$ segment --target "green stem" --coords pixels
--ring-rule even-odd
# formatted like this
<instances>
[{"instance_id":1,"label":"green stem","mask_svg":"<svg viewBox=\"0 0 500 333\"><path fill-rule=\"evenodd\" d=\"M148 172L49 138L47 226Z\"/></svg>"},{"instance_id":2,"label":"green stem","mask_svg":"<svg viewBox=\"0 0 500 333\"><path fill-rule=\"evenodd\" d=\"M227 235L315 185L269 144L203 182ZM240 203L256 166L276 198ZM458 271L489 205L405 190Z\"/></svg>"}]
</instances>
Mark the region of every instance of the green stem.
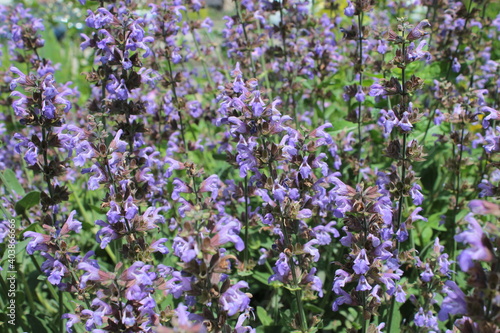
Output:
<instances>
[{"instance_id":1,"label":"green stem","mask_svg":"<svg viewBox=\"0 0 500 333\"><path fill-rule=\"evenodd\" d=\"M250 44L246 29L246 24L244 20L243 19L241 12L240 3L236 0L235 1L235 6L236 12L240 22L241 22L243 33L246 45L247 56L250 60L251 64L252 75L253 75L255 79L257 76L255 66L253 59L251 55Z\"/></svg>"},{"instance_id":2,"label":"green stem","mask_svg":"<svg viewBox=\"0 0 500 333\"><path fill-rule=\"evenodd\" d=\"M248 200L249 200L248 195L248 179L247 181L248 176L246 175L245 176L244 181L244 185L245 207L245 212L244 216L245 228L244 241L245 245L244 252L244 264L245 270L247 269L248 265L248 256L249 252L248 247L249 223L248 214L249 205Z\"/></svg>"},{"instance_id":3,"label":"green stem","mask_svg":"<svg viewBox=\"0 0 500 333\"><path fill-rule=\"evenodd\" d=\"M361 315L362 327L362 333L367 333L367 331L369 324L369 320L366 320L364 314L366 310L366 291L362 291L362 311Z\"/></svg>"},{"instance_id":4,"label":"green stem","mask_svg":"<svg viewBox=\"0 0 500 333\"><path fill-rule=\"evenodd\" d=\"M181 112L179 103L175 87L176 84L173 76L173 72L171 63L170 59L170 55L167 55L168 72L170 77L170 83L174 101L176 107L178 111L179 118L181 130L180 129L181 134L181 138L183 142L184 151L187 157L187 143L185 137L184 130L185 132L183 121L182 112Z\"/></svg>"},{"instance_id":5,"label":"green stem","mask_svg":"<svg viewBox=\"0 0 500 333\"><path fill-rule=\"evenodd\" d=\"M451 237L453 244L452 252L450 257L454 259L457 252L457 243L454 238L455 234L457 216L460 207L459 203L461 191L460 188L461 188L460 169L463 156L463 144L465 133L465 125L464 120L462 117L461 130L460 145L459 152L459 156L456 173L455 182L455 205L453 213L453 221L452 228L451 232L453 237ZM452 264L452 270L456 273L456 260ZM456 274L453 275L456 277Z\"/></svg>"},{"instance_id":6,"label":"green stem","mask_svg":"<svg viewBox=\"0 0 500 333\"><path fill-rule=\"evenodd\" d=\"M198 54L199 54L204 71L211 86L213 86L213 81L211 76L209 72L203 57L202 58L202 53L201 55L199 44L195 34L194 29L191 28L190 30L196 49ZM188 15L185 16L188 17L188 23L191 27L190 21ZM198 14L199 16L199 11Z\"/></svg>"},{"instance_id":7,"label":"green stem","mask_svg":"<svg viewBox=\"0 0 500 333\"><path fill-rule=\"evenodd\" d=\"M302 290L299 288L296 273L296 269L293 254L289 259L293 285L295 297L299 314L300 327L302 332L307 332L307 321L303 307L302 300ZM286 248L291 248L290 240L285 223L284 223L283 219L279 219L281 220L281 225L283 229L285 244Z\"/></svg>"},{"instance_id":8,"label":"green stem","mask_svg":"<svg viewBox=\"0 0 500 333\"><path fill-rule=\"evenodd\" d=\"M358 14L358 44L359 52L359 86L361 90L363 86L363 47L362 43L364 38L362 30L363 18L363 13ZM361 164L362 146L363 145L361 128L362 126L362 102L358 100L358 112L357 116L358 136L358 167L361 168ZM360 170L358 170L356 183L359 183L360 178L361 174Z\"/></svg>"}]
</instances>

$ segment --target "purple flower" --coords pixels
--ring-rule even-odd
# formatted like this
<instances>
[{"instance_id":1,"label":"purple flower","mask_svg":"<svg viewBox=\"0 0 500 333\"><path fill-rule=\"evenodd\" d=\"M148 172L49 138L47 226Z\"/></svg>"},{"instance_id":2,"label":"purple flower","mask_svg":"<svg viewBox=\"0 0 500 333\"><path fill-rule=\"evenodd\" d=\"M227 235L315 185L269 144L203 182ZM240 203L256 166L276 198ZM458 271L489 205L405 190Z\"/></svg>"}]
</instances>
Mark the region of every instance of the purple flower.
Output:
<instances>
[{"instance_id":1,"label":"purple flower","mask_svg":"<svg viewBox=\"0 0 500 333\"><path fill-rule=\"evenodd\" d=\"M284 282L284 279L287 278L291 271L288 262L286 255L282 252L281 252L277 261L276 262L274 267L272 268L275 274L269 277L268 282L269 284L273 281L277 281Z\"/></svg>"},{"instance_id":2,"label":"purple flower","mask_svg":"<svg viewBox=\"0 0 500 333\"><path fill-rule=\"evenodd\" d=\"M461 67L460 63L459 63L457 58L455 57L453 60L452 65L451 67L453 72L457 73L460 72Z\"/></svg>"},{"instance_id":3,"label":"purple flower","mask_svg":"<svg viewBox=\"0 0 500 333\"><path fill-rule=\"evenodd\" d=\"M68 319L68 321L66 323L66 329L68 333L72 333L74 332L72 328L75 324L80 322L81 321L80 316L74 314L68 313L62 315L62 319Z\"/></svg>"},{"instance_id":4,"label":"purple flower","mask_svg":"<svg viewBox=\"0 0 500 333\"><path fill-rule=\"evenodd\" d=\"M468 205L469 209L475 214L482 215L487 215L491 214L493 215L500 216L500 207L496 204L483 200L471 200Z\"/></svg>"},{"instance_id":5,"label":"purple flower","mask_svg":"<svg viewBox=\"0 0 500 333\"><path fill-rule=\"evenodd\" d=\"M415 325L418 327L426 327L427 322L427 318L423 311L424 311L422 307L421 306L417 314L415 314L414 321Z\"/></svg>"},{"instance_id":6,"label":"purple flower","mask_svg":"<svg viewBox=\"0 0 500 333\"><path fill-rule=\"evenodd\" d=\"M129 305L126 305L123 311L122 319L122 323L127 326L132 326L136 323L136 319L134 315L134 309L132 305L131 304L127 304Z\"/></svg>"},{"instance_id":7,"label":"purple flower","mask_svg":"<svg viewBox=\"0 0 500 333\"><path fill-rule=\"evenodd\" d=\"M404 303L406 300L406 294L400 284L396 288L395 295L396 301L400 303Z\"/></svg>"},{"instance_id":8,"label":"purple flower","mask_svg":"<svg viewBox=\"0 0 500 333\"><path fill-rule=\"evenodd\" d=\"M352 299L350 295L348 293L341 289L340 292L340 293L342 296L338 298L334 301L332 305L332 309L333 311L337 311L339 310L339 306L343 304L352 304Z\"/></svg>"},{"instance_id":9,"label":"purple flower","mask_svg":"<svg viewBox=\"0 0 500 333\"><path fill-rule=\"evenodd\" d=\"M88 188L91 190L96 190L100 187L100 183L106 181L107 179L105 172L101 169L100 165L96 164L95 164L90 168L88 168L82 169L81 173L83 174L93 172L91 173L95 173L89 178L88 183Z\"/></svg>"},{"instance_id":10,"label":"purple flower","mask_svg":"<svg viewBox=\"0 0 500 333\"><path fill-rule=\"evenodd\" d=\"M197 255L199 251L196 241L192 236L189 236L187 240L178 236L174 238L172 247L175 255L181 258L183 262L187 263L194 259Z\"/></svg>"},{"instance_id":11,"label":"purple flower","mask_svg":"<svg viewBox=\"0 0 500 333\"><path fill-rule=\"evenodd\" d=\"M441 308L438 314L438 318L441 322L447 320L449 315L463 314L467 314L467 305L465 295L462 291L456 284L453 280L447 280L442 290L448 295L444 299L441 305Z\"/></svg>"},{"instance_id":12,"label":"purple flower","mask_svg":"<svg viewBox=\"0 0 500 333\"><path fill-rule=\"evenodd\" d=\"M415 183L413 183L413 185L411 189L410 190L410 195L413 200L413 204L419 206L417 205L421 205L423 203L424 197L420 191L422 190L421 186L419 184Z\"/></svg>"},{"instance_id":13,"label":"purple flower","mask_svg":"<svg viewBox=\"0 0 500 333\"><path fill-rule=\"evenodd\" d=\"M85 21L88 27L96 29L99 29L113 22L114 16L106 9L102 7L101 7L99 8L98 8L96 13L92 12L91 9L87 10L88 15Z\"/></svg>"},{"instance_id":14,"label":"purple flower","mask_svg":"<svg viewBox=\"0 0 500 333\"><path fill-rule=\"evenodd\" d=\"M320 278L319 277L315 275L317 271L317 268L313 267L303 281L303 282L308 283L310 283L311 290L319 292L318 293L319 297L323 297L323 292L322 287L323 285Z\"/></svg>"},{"instance_id":15,"label":"purple flower","mask_svg":"<svg viewBox=\"0 0 500 333\"><path fill-rule=\"evenodd\" d=\"M50 255L46 253L42 253L42 256L47 259L41 266L41 270L48 276L48 280L51 284L56 285L60 285L61 281L64 276L68 271L64 264Z\"/></svg>"},{"instance_id":16,"label":"purple flower","mask_svg":"<svg viewBox=\"0 0 500 333\"><path fill-rule=\"evenodd\" d=\"M29 242L28 243L26 249L28 254L32 255L35 251L47 251L48 249L48 242L50 242L52 238L51 236L38 233L30 231L28 231L24 233L24 238L34 238Z\"/></svg>"},{"instance_id":17,"label":"purple flower","mask_svg":"<svg viewBox=\"0 0 500 333\"><path fill-rule=\"evenodd\" d=\"M422 40L416 48L415 47L414 43L411 43L408 47L407 55L406 60L408 62L413 62L419 60L423 58L427 60L428 58L429 60L431 56L429 52L422 49L426 46L427 46L427 42L426 40Z\"/></svg>"},{"instance_id":18,"label":"purple flower","mask_svg":"<svg viewBox=\"0 0 500 333\"><path fill-rule=\"evenodd\" d=\"M96 297L92 302L92 307L99 307L94 311L86 309L82 311L82 315L88 316L89 318L86 322L85 326L88 331L96 331L92 330L97 326L103 325L104 316L112 314L112 309L110 305Z\"/></svg>"},{"instance_id":19,"label":"purple flower","mask_svg":"<svg viewBox=\"0 0 500 333\"><path fill-rule=\"evenodd\" d=\"M384 40L378 40L377 52L381 54L385 54L387 51L388 45L387 47L387 42Z\"/></svg>"},{"instance_id":20,"label":"purple flower","mask_svg":"<svg viewBox=\"0 0 500 333\"><path fill-rule=\"evenodd\" d=\"M367 291L372 289L372 287L367 281L364 275L361 275L359 279L359 280L358 284L356 288L356 291Z\"/></svg>"},{"instance_id":21,"label":"purple flower","mask_svg":"<svg viewBox=\"0 0 500 333\"><path fill-rule=\"evenodd\" d=\"M111 226L111 225L101 220L96 220L95 224L104 227L97 232L96 237L97 242L100 244L100 248L103 249L113 240L118 238L119 236Z\"/></svg>"},{"instance_id":22,"label":"purple flower","mask_svg":"<svg viewBox=\"0 0 500 333\"><path fill-rule=\"evenodd\" d=\"M353 269L357 275L362 275L369 271L370 264L365 249L362 249L359 253L354 261Z\"/></svg>"},{"instance_id":23,"label":"purple flower","mask_svg":"<svg viewBox=\"0 0 500 333\"><path fill-rule=\"evenodd\" d=\"M332 290L337 294L340 294L343 287L348 283L352 281L352 275L347 272L341 269L337 269L335 273L335 277Z\"/></svg>"},{"instance_id":24,"label":"purple flower","mask_svg":"<svg viewBox=\"0 0 500 333\"><path fill-rule=\"evenodd\" d=\"M330 235L332 233L333 237L338 238L340 235L337 229L332 227L337 223L333 221L324 226L320 225L313 228L314 236L318 241L319 246L320 245L328 245L331 243L332 239Z\"/></svg>"},{"instance_id":25,"label":"purple flower","mask_svg":"<svg viewBox=\"0 0 500 333\"><path fill-rule=\"evenodd\" d=\"M348 5L344 10L344 14L349 17L351 17L355 15L355 8L352 2L350 1L348 1Z\"/></svg>"},{"instance_id":26,"label":"purple flower","mask_svg":"<svg viewBox=\"0 0 500 333\"><path fill-rule=\"evenodd\" d=\"M458 255L457 260L462 271L466 272L473 267L473 260L490 261L493 259L493 255L488 247L486 246L487 242L487 236L483 232L481 227L477 221L471 213L466 216L465 220L469 223L469 229L455 236L455 241L471 245L470 247L464 250Z\"/></svg>"},{"instance_id":27,"label":"purple flower","mask_svg":"<svg viewBox=\"0 0 500 333\"><path fill-rule=\"evenodd\" d=\"M426 263L425 266L425 271L420 274L422 281L426 282L430 282L432 278L434 275L428 263Z\"/></svg>"},{"instance_id":28,"label":"purple flower","mask_svg":"<svg viewBox=\"0 0 500 333\"><path fill-rule=\"evenodd\" d=\"M82 227L82 223L79 221L73 218L76 213L76 210L73 210L68 217L65 223L61 229L61 230L60 234L63 235L67 234L69 231L73 231L77 233L81 232Z\"/></svg>"},{"instance_id":29,"label":"purple flower","mask_svg":"<svg viewBox=\"0 0 500 333\"><path fill-rule=\"evenodd\" d=\"M150 245L151 250L154 252L159 252L163 254L168 254L169 252L168 248L163 244L169 240L166 238L160 238L160 239L154 242Z\"/></svg>"},{"instance_id":30,"label":"purple flower","mask_svg":"<svg viewBox=\"0 0 500 333\"><path fill-rule=\"evenodd\" d=\"M216 200L219 192L219 188L220 188L222 183L218 176L216 175L212 175L208 177L208 178L204 180L200 186L199 192L211 192L211 198L212 200Z\"/></svg>"},{"instance_id":31,"label":"purple flower","mask_svg":"<svg viewBox=\"0 0 500 333\"><path fill-rule=\"evenodd\" d=\"M224 310L228 312L228 316L231 316L239 312L243 312L249 307L250 299L247 294L246 294L239 289L244 288L248 288L248 284L244 281L240 281L233 285L221 295L219 301Z\"/></svg>"},{"instance_id":32,"label":"purple flower","mask_svg":"<svg viewBox=\"0 0 500 333\"><path fill-rule=\"evenodd\" d=\"M298 212L296 216L297 219L302 219L311 218L312 216L312 211L309 209L303 209L299 211Z\"/></svg>"},{"instance_id":33,"label":"purple flower","mask_svg":"<svg viewBox=\"0 0 500 333\"><path fill-rule=\"evenodd\" d=\"M107 273L101 271L96 263L81 262L77 265L77 269L84 270L85 272L80 278L80 288L85 288L88 281L96 281L103 282L108 280L112 277Z\"/></svg>"},{"instance_id":34,"label":"purple flower","mask_svg":"<svg viewBox=\"0 0 500 333\"><path fill-rule=\"evenodd\" d=\"M166 282L166 291L170 294L171 294L177 299L182 296L183 293L191 290L191 278L182 276L181 272L177 271L173 271L175 272L172 272L172 278Z\"/></svg>"},{"instance_id":35,"label":"purple flower","mask_svg":"<svg viewBox=\"0 0 500 333\"><path fill-rule=\"evenodd\" d=\"M361 86L357 86L357 93L355 94L355 98L358 102L362 102L361 103L365 101L365 94L362 87Z\"/></svg>"},{"instance_id":36,"label":"purple flower","mask_svg":"<svg viewBox=\"0 0 500 333\"><path fill-rule=\"evenodd\" d=\"M219 220L219 222L215 226L213 232L217 234L211 238L211 245L216 246L224 245L229 242L234 243L235 247L238 251L242 251L245 247L243 240L239 237L239 233L241 228L241 223L236 219L232 218L227 215Z\"/></svg>"},{"instance_id":37,"label":"purple flower","mask_svg":"<svg viewBox=\"0 0 500 333\"><path fill-rule=\"evenodd\" d=\"M304 244L304 248L303 249L305 253L307 253L313 257L313 261L316 262L320 259L320 257L319 250L316 248L312 246L314 245L318 245L319 243L320 242L316 239L313 239Z\"/></svg>"},{"instance_id":38,"label":"purple flower","mask_svg":"<svg viewBox=\"0 0 500 333\"><path fill-rule=\"evenodd\" d=\"M411 130L413 127L408 118L409 114L409 113L405 111L402 118L399 122L398 125L402 130L406 132L411 131Z\"/></svg>"},{"instance_id":39,"label":"purple flower","mask_svg":"<svg viewBox=\"0 0 500 333\"><path fill-rule=\"evenodd\" d=\"M310 133L310 137L314 137L318 139L315 144L316 147L320 147L318 146L333 144L333 140L331 136L331 135L324 131L327 128L333 127L334 126L330 123L325 123L314 130Z\"/></svg>"}]
</instances>

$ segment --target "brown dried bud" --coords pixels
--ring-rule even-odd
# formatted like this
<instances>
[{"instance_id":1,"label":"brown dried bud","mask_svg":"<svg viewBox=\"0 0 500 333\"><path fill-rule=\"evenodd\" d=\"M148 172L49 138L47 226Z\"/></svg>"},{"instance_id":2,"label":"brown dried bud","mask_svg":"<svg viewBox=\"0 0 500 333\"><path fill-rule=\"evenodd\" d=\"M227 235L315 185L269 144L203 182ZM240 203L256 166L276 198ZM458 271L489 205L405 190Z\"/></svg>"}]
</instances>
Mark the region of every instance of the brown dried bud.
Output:
<instances>
[{"instance_id":1,"label":"brown dried bud","mask_svg":"<svg viewBox=\"0 0 500 333\"><path fill-rule=\"evenodd\" d=\"M392 140L389 144L384 153L385 156L398 160L400 160L402 156L401 155L401 144L399 140Z\"/></svg>"}]
</instances>

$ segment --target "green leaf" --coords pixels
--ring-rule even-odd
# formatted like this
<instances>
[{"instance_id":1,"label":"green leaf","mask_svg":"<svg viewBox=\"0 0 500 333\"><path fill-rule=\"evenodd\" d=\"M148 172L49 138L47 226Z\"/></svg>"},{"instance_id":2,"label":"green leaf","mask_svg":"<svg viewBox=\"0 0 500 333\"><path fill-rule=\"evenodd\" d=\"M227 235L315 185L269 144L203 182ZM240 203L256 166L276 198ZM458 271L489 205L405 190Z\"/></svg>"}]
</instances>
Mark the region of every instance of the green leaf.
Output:
<instances>
[{"instance_id":1,"label":"green leaf","mask_svg":"<svg viewBox=\"0 0 500 333\"><path fill-rule=\"evenodd\" d=\"M25 194L25 192L22 186L19 182L16 175L15 174L12 170L8 169L7 169L2 173L0 173L0 179L8 191L14 194L13 191L18 195L22 195L21 196Z\"/></svg>"},{"instance_id":2,"label":"green leaf","mask_svg":"<svg viewBox=\"0 0 500 333\"><path fill-rule=\"evenodd\" d=\"M13 218L9 211L6 210L3 206L4 205L0 206L0 210L1 210L4 216L7 220L11 220Z\"/></svg>"},{"instance_id":3,"label":"green leaf","mask_svg":"<svg viewBox=\"0 0 500 333\"><path fill-rule=\"evenodd\" d=\"M245 277L243 276L248 276L253 275L253 272L249 270L245 270L243 271L238 271L237 275L238 274L240 276Z\"/></svg>"},{"instance_id":4,"label":"green leaf","mask_svg":"<svg viewBox=\"0 0 500 333\"><path fill-rule=\"evenodd\" d=\"M260 306L257 306L257 315L259 319L264 326L269 326L273 324L273 319L269 316L264 308Z\"/></svg>"},{"instance_id":5,"label":"green leaf","mask_svg":"<svg viewBox=\"0 0 500 333\"><path fill-rule=\"evenodd\" d=\"M260 282L265 285L268 285L268 280L270 275L260 272L253 272L252 277L256 279L259 283Z\"/></svg>"},{"instance_id":6,"label":"green leaf","mask_svg":"<svg viewBox=\"0 0 500 333\"><path fill-rule=\"evenodd\" d=\"M19 201L15 204L15 209L16 213L20 215L24 213L24 212L37 205L40 203L40 192L38 191L32 191L27 194Z\"/></svg>"},{"instance_id":7,"label":"green leaf","mask_svg":"<svg viewBox=\"0 0 500 333\"><path fill-rule=\"evenodd\" d=\"M27 239L16 243L15 248L15 254L16 256L20 254L20 253L24 253L27 245L31 239ZM9 258L9 251L4 251L3 257L1 258L0 263L1 264L3 265Z\"/></svg>"},{"instance_id":8,"label":"green leaf","mask_svg":"<svg viewBox=\"0 0 500 333\"><path fill-rule=\"evenodd\" d=\"M392 333L395 329L396 331L398 327L401 327L401 322L402 318L400 310L401 304L398 302L394 301L393 307L394 305L394 310L393 315L391 320L392 322L390 328L391 326L391 331Z\"/></svg>"},{"instance_id":9,"label":"green leaf","mask_svg":"<svg viewBox=\"0 0 500 333\"><path fill-rule=\"evenodd\" d=\"M313 312L318 313L324 313L325 311L326 310L315 305L310 303L306 303L305 305L304 303L304 308Z\"/></svg>"},{"instance_id":10,"label":"green leaf","mask_svg":"<svg viewBox=\"0 0 500 333\"><path fill-rule=\"evenodd\" d=\"M38 332L42 333L49 332L47 328L48 321L50 317L44 315L40 316L35 316L28 313L26 316L27 318L26 322L27 321L32 329L33 329L33 332Z\"/></svg>"},{"instance_id":11,"label":"green leaf","mask_svg":"<svg viewBox=\"0 0 500 333\"><path fill-rule=\"evenodd\" d=\"M99 214L106 214L106 210L102 209L100 206L94 205L89 205L92 211L93 211Z\"/></svg>"}]
</instances>

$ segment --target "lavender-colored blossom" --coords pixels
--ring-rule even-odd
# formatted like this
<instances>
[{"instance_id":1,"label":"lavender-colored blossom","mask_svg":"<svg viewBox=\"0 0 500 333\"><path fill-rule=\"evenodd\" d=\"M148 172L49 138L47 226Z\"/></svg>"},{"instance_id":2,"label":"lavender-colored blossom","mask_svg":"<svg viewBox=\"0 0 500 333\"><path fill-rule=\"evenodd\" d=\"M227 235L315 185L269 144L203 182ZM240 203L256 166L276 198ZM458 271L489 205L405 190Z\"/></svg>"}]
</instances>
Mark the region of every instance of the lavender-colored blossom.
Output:
<instances>
[{"instance_id":1,"label":"lavender-colored blossom","mask_svg":"<svg viewBox=\"0 0 500 333\"><path fill-rule=\"evenodd\" d=\"M189 236L187 240L178 236L174 238L172 247L175 255L181 258L183 262L189 262L195 258L199 252L197 243L193 237Z\"/></svg>"},{"instance_id":2,"label":"lavender-colored blossom","mask_svg":"<svg viewBox=\"0 0 500 333\"><path fill-rule=\"evenodd\" d=\"M356 274L362 275L369 271L370 265L365 249L362 249L357 256L354 261L353 270L354 270Z\"/></svg>"},{"instance_id":3,"label":"lavender-colored blossom","mask_svg":"<svg viewBox=\"0 0 500 333\"><path fill-rule=\"evenodd\" d=\"M406 300L406 293L401 286L402 285L397 285L395 292L395 297L396 301L400 303L404 303Z\"/></svg>"},{"instance_id":4,"label":"lavender-colored blossom","mask_svg":"<svg viewBox=\"0 0 500 333\"><path fill-rule=\"evenodd\" d=\"M488 215L490 214L498 216L500 215L500 206L496 204L483 200L471 200L468 205L469 209L475 214L482 215Z\"/></svg>"},{"instance_id":5,"label":"lavender-colored blossom","mask_svg":"<svg viewBox=\"0 0 500 333\"><path fill-rule=\"evenodd\" d=\"M340 293L343 287L345 287L346 283L352 282L352 278L351 274L341 269L337 269L335 273L335 277L332 290L337 294L341 294Z\"/></svg>"},{"instance_id":6,"label":"lavender-colored blossom","mask_svg":"<svg viewBox=\"0 0 500 333\"><path fill-rule=\"evenodd\" d=\"M250 301L249 296L240 290L240 289L249 287L247 282L243 281L239 281L226 290L221 296L219 301L224 310L228 312L228 316L231 316L239 312L244 312L248 308Z\"/></svg>"},{"instance_id":7,"label":"lavender-colored blossom","mask_svg":"<svg viewBox=\"0 0 500 333\"><path fill-rule=\"evenodd\" d=\"M48 249L48 244L51 240L51 236L50 235L46 235L35 232L30 231L26 231L24 234L24 238L32 238L32 239L27 245L26 249L28 254L33 255L35 250L36 251L47 251Z\"/></svg>"},{"instance_id":8,"label":"lavender-colored blossom","mask_svg":"<svg viewBox=\"0 0 500 333\"><path fill-rule=\"evenodd\" d=\"M352 299L350 295L348 293L341 289L339 294L341 295L340 297L336 298L332 305L332 309L333 311L337 311L339 310L339 306L343 304L352 304Z\"/></svg>"},{"instance_id":9,"label":"lavender-colored blossom","mask_svg":"<svg viewBox=\"0 0 500 333\"><path fill-rule=\"evenodd\" d=\"M370 85L369 95L374 97L379 96L383 96L387 95L386 89L381 85L377 83Z\"/></svg>"},{"instance_id":10,"label":"lavender-colored blossom","mask_svg":"<svg viewBox=\"0 0 500 333\"><path fill-rule=\"evenodd\" d=\"M422 281L426 282L430 282L434 274L431 269L429 264L427 262L425 265L425 271L420 274Z\"/></svg>"},{"instance_id":11,"label":"lavender-colored blossom","mask_svg":"<svg viewBox=\"0 0 500 333\"><path fill-rule=\"evenodd\" d=\"M150 245L151 250L154 252L159 252L163 254L168 254L169 252L168 248L163 244L169 240L166 238L160 238L160 239L154 242Z\"/></svg>"},{"instance_id":12,"label":"lavender-colored blossom","mask_svg":"<svg viewBox=\"0 0 500 333\"><path fill-rule=\"evenodd\" d=\"M238 251L242 251L245 247L243 240L239 237L239 233L241 228L241 223L237 220L228 216L227 216L220 219L216 225L213 231L216 235L211 239L211 244L214 246L218 246L223 245L229 242L233 243Z\"/></svg>"},{"instance_id":13,"label":"lavender-colored blossom","mask_svg":"<svg viewBox=\"0 0 500 333\"><path fill-rule=\"evenodd\" d=\"M455 282L451 280L447 280L442 290L448 295L444 299L441 305L441 308L438 314L438 318L440 321L444 321L448 319L449 315L463 314L467 314L467 305L465 295Z\"/></svg>"},{"instance_id":14,"label":"lavender-colored blossom","mask_svg":"<svg viewBox=\"0 0 500 333\"><path fill-rule=\"evenodd\" d=\"M473 216L471 212L465 219L469 224L469 229L455 236L455 240L469 245L469 247L464 250L458 255L457 260L462 270L466 272L473 267L473 260L486 261L490 261L493 259L493 255L490 250L486 245L484 239L486 236L483 232L481 227L477 221Z\"/></svg>"},{"instance_id":15,"label":"lavender-colored blossom","mask_svg":"<svg viewBox=\"0 0 500 333\"><path fill-rule=\"evenodd\" d=\"M361 275L359 279L358 286L357 284L356 291L368 291L372 289L372 286L369 284L364 275Z\"/></svg>"},{"instance_id":16,"label":"lavender-colored blossom","mask_svg":"<svg viewBox=\"0 0 500 333\"><path fill-rule=\"evenodd\" d=\"M403 131L408 132L413 128L413 126L409 120L408 118L409 114L409 113L405 111L403 114L403 116L399 122L398 125Z\"/></svg>"},{"instance_id":17,"label":"lavender-colored blossom","mask_svg":"<svg viewBox=\"0 0 500 333\"><path fill-rule=\"evenodd\" d=\"M350 1L348 1L348 6L344 9L344 13L347 17L351 17L355 15L355 9L354 4Z\"/></svg>"},{"instance_id":18,"label":"lavender-colored blossom","mask_svg":"<svg viewBox=\"0 0 500 333\"><path fill-rule=\"evenodd\" d=\"M278 259L275 264L273 268L274 274L268 279L268 283L272 282L273 281L277 281L284 282L284 279L287 278L291 271L288 262L286 255L282 252L281 252Z\"/></svg>"}]
</instances>

